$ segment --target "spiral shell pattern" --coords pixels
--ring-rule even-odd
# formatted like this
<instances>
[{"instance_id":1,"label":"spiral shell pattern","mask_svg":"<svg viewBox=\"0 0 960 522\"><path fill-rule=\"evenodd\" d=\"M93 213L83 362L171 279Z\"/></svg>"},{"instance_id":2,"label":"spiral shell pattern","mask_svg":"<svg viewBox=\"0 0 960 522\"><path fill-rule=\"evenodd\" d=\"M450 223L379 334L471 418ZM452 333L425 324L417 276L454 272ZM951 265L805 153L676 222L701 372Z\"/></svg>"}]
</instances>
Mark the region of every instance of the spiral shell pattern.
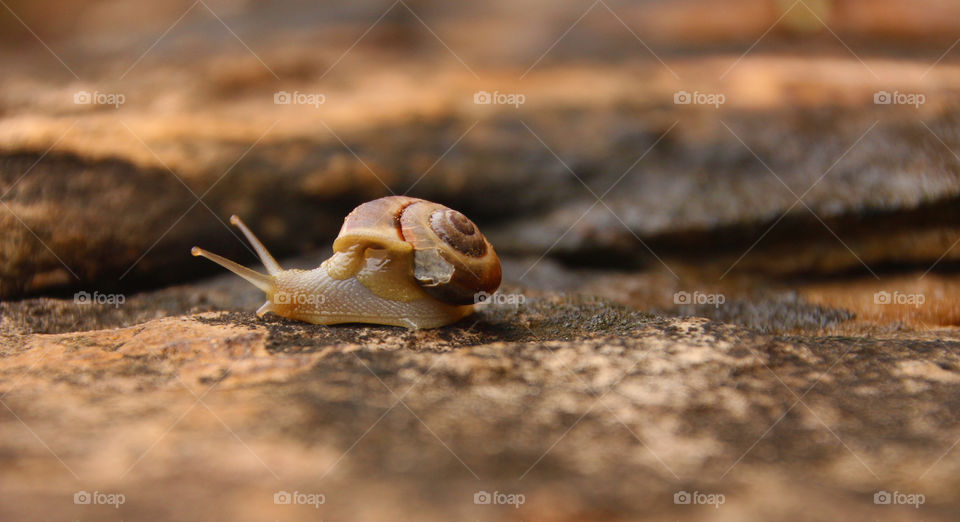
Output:
<instances>
[{"instance_id":1,"label":"spiral shell pattern","mask_svg":"<svg viewBox=\"0 0 960 522\"><path fill-rule=\"evenodd\" d=\"M492 246L471 220L457 211L436 203L420 200L404 209L400 219L402 236L414 246L414 276L427 293L442 301L457 304L470 304L475 302L475 296L480 292L493 293L499 286L502 274L500 262Z\"/></svg>"}]
</instances>

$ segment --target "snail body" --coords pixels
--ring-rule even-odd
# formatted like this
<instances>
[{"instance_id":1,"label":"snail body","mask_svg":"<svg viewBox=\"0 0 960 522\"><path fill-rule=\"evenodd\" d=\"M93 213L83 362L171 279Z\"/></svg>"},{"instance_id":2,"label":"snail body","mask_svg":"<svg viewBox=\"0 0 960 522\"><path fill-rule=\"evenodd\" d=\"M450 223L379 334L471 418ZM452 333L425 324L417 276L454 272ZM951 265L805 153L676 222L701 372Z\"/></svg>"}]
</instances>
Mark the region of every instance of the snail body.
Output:
<instances>
[{"instance_id":1,"label":"snail body","mask_svg":"<svg viewBox=\"0 0 960 522\"><path fill-rule=\"evenodd\" d=\"M472 222L462 214L437 203L404 196L390 196L364 203L348 214L333 246L334 254L313 270L283 270L262 244L236 215L229 220L242 231L258 254L269 274L263 274L194 246L191 254L206 257L242 277L265 292L267 300L256 312L259 318L269 311L283 317L316 324L367 323L415 328L433 328L453 323L472 313L475 295L481 292L492 293L499 287L501 276L500 262L491 245Z\"/></svg>"}]
</instances>

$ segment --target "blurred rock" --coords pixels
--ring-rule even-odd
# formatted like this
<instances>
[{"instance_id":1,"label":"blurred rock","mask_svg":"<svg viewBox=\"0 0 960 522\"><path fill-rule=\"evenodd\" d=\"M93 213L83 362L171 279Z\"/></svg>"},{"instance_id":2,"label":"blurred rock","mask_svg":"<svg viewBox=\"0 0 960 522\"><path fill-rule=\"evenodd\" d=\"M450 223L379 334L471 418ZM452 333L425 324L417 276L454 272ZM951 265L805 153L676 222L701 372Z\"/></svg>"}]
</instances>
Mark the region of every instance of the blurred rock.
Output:
<instances>
[{"instance_id":1,"label":"blurred rock","mask_svg":"<svg viewBox=\"0 0 960 522\"><path fill-rule=\"evenodd\" d=\"M729 268L783 274L878 270L889 264L924 265L956 259L958 176L950 150L960 150L956 121L951 108L938 109L924 123L902 110L851 108L736 111L719 115L678 107L633 104L569 108L533 107L518 114L470 115L462 111L372 128L296 136L270 136L271 123L230 140L203 135L181 136L190 129L144 132L143 123L104 123L95 130L112 150L89 149L66 119L23 128L23 117L7 121L8 135L18 141L0 164L4 185L2 293L10 297L53 286L133 288L174 282L212 271L187 257L189 247L197 243L235 257L244 251L239 236L224 223L231 213L242 215L278 255L302 252L332 239L349 208L367 199L406 191L456 207L483 224L499 250L508 253L558 256L574 263L630 267L663 261L700 259L719 275ZM64 138L45 156L38 135Z\"/></svg>"},{"instance_id":2,"label":"blurred rock","mask_svg":"<svg viewBox=\"0 0 960 522\"><path fill-rule=\"evenodd\" d=\"M105 291L152 288L213 272L185 255L196 242L234 257L245 251L236 233L224 225L229 214L242 214L278 255L302 254L330 241L350 207L377 196L406 192L452 205L480 221L504 253L556 256L574 264L633 268L663 261L703 259L709 272L836 273L855 269L867 273L889 265L930 266L936 259L956 260L958 171L957 66L949 57L932 67L927 51L890 58L852 53L834 40L817 57L779 51L789 37L778 31L752 53L690 54L667 49L659 62L609 11L599 8L541 63L535 56L483 57L475 42L455 40L465 59L445 48L446 37L478 31L458 10L437 12L429 2L396 6L353 48L352 29L363 35L362 13L384 7L365 3L317 28L301 24L321 8L283 3L266 8L229 2L193 5L163 39L150 38L145 26L124 34L99 29L64 37L66 68L44 48L0 52L8 66L0 94L0 296L12 297L95 286ZM816 2L806 11L851 20L849 27L873 27L856 2ZM524 95L523 105L476 105L478 91ZM924 95L923 105L874 104L876 92ZM674 104L675 94L722 94L723 105ZM785 7L773 1L748 19L765 25ZM214 16L218 9L242 34L243 46ZM638 49L629 55L610 54L621 36ZM435 37L414 14L419 10L443 30ZM96 9L120 18L127 11L104 1ZM717 3L696 2L679 9L719 10ZM583 47L581 43L611 37L606 46ZM641 11L630 9L622 16L639 24ZM675 19L662 9L649 12L656 19ZM271 16L271 25L251 22L258 15ZM175 4L162 4L157 14L177 11ZM861 46L882 51L882 46L870 39ZM96 103L75 103L75 96L85 96ZM293 103L274 103L285 92Z\"/></svg>"}]
</instances>

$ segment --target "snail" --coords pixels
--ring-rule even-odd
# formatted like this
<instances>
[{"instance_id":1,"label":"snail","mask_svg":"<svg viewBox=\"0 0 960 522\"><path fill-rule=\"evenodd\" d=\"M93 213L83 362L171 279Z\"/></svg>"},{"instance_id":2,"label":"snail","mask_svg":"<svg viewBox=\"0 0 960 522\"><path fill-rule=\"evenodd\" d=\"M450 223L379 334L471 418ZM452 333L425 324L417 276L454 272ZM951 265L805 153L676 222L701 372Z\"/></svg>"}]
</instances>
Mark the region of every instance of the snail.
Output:
<instances>
[{"instance_id":1,"label":"snail","mask_svg":"<svg viewBox=\"0 0 960 522\"><path fill-rule=\"evenodd\" d=\"M192 255L205 257L235 273L266 293L267 300L255 313L259 317L270 311L280 316L316 324L365 323L406 327L414 329L438 327L453 323L472 313L476 295L495 293L501 282L501 265L493 247L472 221L459 212L433 202L405 196L389 196L361 204L348 214L333 245L333 255L313 270L283 270L264 246L235 214L229 221L241 230L256 251L269 274L263 274L198 247L191 248Z\"/></svg>"}]
</instances>

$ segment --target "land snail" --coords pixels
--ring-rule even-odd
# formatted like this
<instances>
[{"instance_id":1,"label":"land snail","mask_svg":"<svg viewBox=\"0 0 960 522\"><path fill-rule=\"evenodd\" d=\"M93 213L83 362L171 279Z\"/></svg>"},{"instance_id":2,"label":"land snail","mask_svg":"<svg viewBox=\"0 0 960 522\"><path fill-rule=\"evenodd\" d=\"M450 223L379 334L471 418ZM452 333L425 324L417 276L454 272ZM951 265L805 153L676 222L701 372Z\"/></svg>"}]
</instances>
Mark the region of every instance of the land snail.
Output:
<instances>
[{"instance_id":1,"label":"land snail","mask_svg":"<svg viewBox=\"0 0 960 522\"><path fill-rule=\"evenodd\" d=\"M229 220L241 230L258 254L268 273L263 274L197 247L192 247L191 254L210 259L243 278L266 293L267 301L255 312L259 318L269 311L279 316L316 324L365 323L417 328L434 328L453 323L472 313L475 296L493 294L501 282L501 265L493 247L472 222L461 213L439 204L407 196L390 196L367 202L357 207L347 216L333 245L334 254L313 270L284 270L256 237L236 215Z\"/></svg>"}]
</instances>

